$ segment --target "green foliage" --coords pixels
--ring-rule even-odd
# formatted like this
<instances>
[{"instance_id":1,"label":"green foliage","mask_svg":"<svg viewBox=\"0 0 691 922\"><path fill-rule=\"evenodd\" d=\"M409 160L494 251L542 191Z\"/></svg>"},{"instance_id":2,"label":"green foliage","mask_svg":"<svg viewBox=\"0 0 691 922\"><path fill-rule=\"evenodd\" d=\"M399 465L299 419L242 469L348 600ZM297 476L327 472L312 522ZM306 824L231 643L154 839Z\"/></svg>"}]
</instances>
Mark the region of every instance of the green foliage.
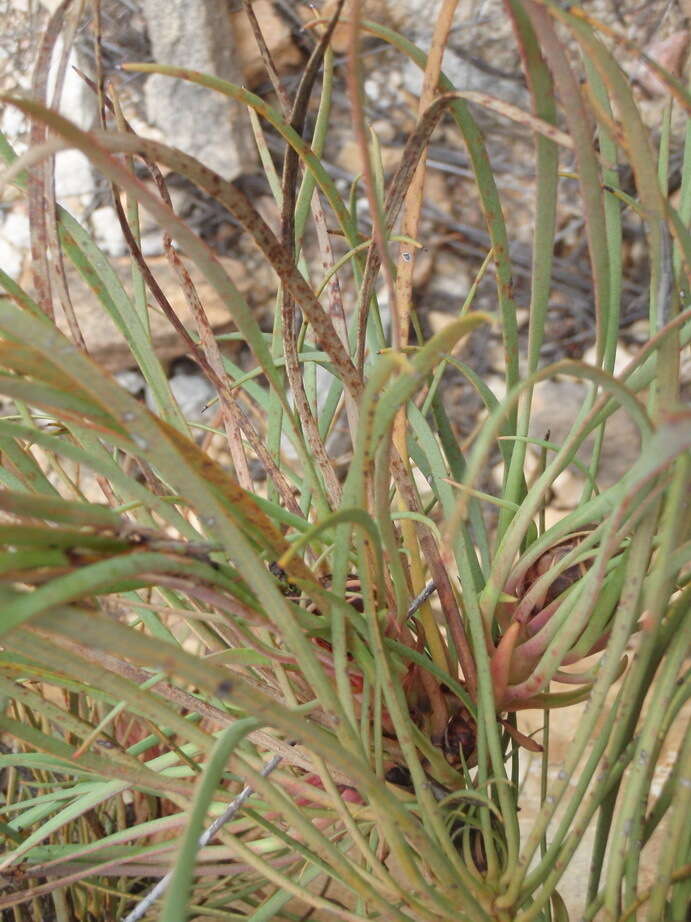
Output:
<instances>
[{"instance_id":1,"label":"green foliage","mask_svg":"<svg viewBox=\"0 0 691 922\"><path fill-rule=\"evenodd\" d=\"M351 23L350 96L365 168L359 183L375 218L367 241L319 157L330 125L333 59L326 25L288 113L223 80L172 67L129 65L200 84L245 103L282 218L277 237L240 191L186 154L133 134L119 117L85 133L36 99L5 98L51 134L18 159L4 139L5 180L29 196L33 243L74 264L123 335L156 401L154 414L126 392L55 326L46 263L35 262L36 300L0 273L0 392L14 401L16 413L0 420L0 625L4 798L2 871L9 881L0 908L42 916L48 899L58 920L123 918L169 869L145 918L293 919L305 911L350 920L569 920L559 884L587 828L596 827L584 918L682 920L688 900L691 838L688 738L659 793L651 789L663 742L689 697L691 412L679 402L679 357L691 338L688 274L691 267L691 134L687 134L680 198L667 197L666 120L658 156L616 58L618 46L583 14L549 2L506 0L532 95L532 114L499 109L534 132L536 192L528 354L521 367L506 225L491 166L470 103L497 104L456 90L434 67L445 36L439 26L429 58L398 34L357 18ZM43 166L58 149L80 149L130 206L126 231L134 265L151 284L137 241L137 206L147 210L216 291L254 357L257 373L245 374L224 358L181 260L167 247L196 319L196 329L185 329L161 293L152 293L215 386L232 469L197 444L174 400L152 343L143 301L129 296L85 229L53 201ZM492 246L478 278L493 264L497 286L497 316L473 311L474 285L454 322L427 341L411 345L409 276L421 192L415 176L432 132L445 114L453 120L468 151ZM597 313L597 363L540 364L550 290L562 148L573 151L584 211ZM281 282L271 340L212 251L134 171L129 158L185 176L234 215ZM357 41L368 32L416 62L439 93L426 100L393 179L385 183L376 143L369 144L359 101ZM617 166L631 164L650 263L650 339L635 360L614 376L622 276L621 219ZM531 483L524 474L534 385L559 373L588 382L587 397L564 442L541 441L543 467ZM464 373L487 405L487 417L465 455L455 441L439 390L447 364ZM500 326L506 360L506 396L501 400L453 353L464 337L488 322ZM622 406L641 432L640 457L618 484L596 488L605 421ZM577 508L547 529L542 516L552 484L594 434L585 491ZM550 780L549 713L589 701L571 746ZM540 752L544 779L541 809L519 830L519 770L530 750ZM349 428L354 453L343 483L329 450L329 434L340 419ZM662 823L666 831L652 888L640 883L640 852ZM482 493L482 474L495 451L505 462L500 495ZM528 708L545 710L542 744L521 732L518 714ZM281 181L268 155L262 123L287 142ZM313 139L302 135L318 72L321 100ZM674 104L689 113L690 94L663 71ZM375 282L382 271L392 316L390 341ZM305 233L317 229L319 270L304 258ZM267 469L267 496L248 474L252 455ZM337 260L326 227L337 227L349 252ZM326 401L316 400L315 367L330 375ZM101 504L86 499L86 478L103 492ZM280 449L289 440L298 460L288 464ZM580 51L580 64L563 52L565 40ZM218 815L213 838L198 837Z\"/></svg>"}]
</instances>

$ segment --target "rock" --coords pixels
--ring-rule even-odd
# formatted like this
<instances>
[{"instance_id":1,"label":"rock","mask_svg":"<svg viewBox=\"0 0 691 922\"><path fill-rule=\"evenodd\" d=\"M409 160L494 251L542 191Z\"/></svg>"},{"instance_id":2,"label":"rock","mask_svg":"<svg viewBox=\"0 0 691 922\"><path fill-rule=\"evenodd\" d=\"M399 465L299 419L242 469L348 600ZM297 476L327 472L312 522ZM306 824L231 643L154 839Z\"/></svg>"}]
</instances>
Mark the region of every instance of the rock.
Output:
<instances>
[{"instance_id":1,"label":"rock","mask_svg":"<svg viewBox=\"0 0 691 922\"><path fill-rule=\"evenodd\" d=\"M435 335L453 323L457 319L457 315L450 312L437 310L429 310L426 315L432 335Z\"/></svg>"},{"instance_id":2,"label":"rock","mask_svg":"<svg viewBox=\"0 0 691 922\"><path fill-rule=\"evenodd\" d=\"M27 250L30 246L30 222L27 214L19 209L15 209L9 213L2 226L2 236L13 246L22 251Z\"/></svg>"},{"instance_id":3,"label":"rock","mask_svg":"<svg viewBox=\"0 0 691 922\"><path fill-rule=\"evenodd\" d=\"M584 483L584 479L580 474L570 470L565 470L555 479L552 485L553 495L553 499L551 505L558 510L565 510L570 511L576 507L582 494Z\"/></svg>"},{"instance_id":4,"label":"rock","mask_svg":"<svg viewBox=\"0 0 691 922\"><path fill-rule=\"evenodd\" d=\"M524 105L527 98L526 90L520 82L508 79L504 79L486 71L467 58L457 53L451 48L447 48L443 58L442 70L456 88L466 91L481 92L515 105ZM423 78L423 71L411 61L406 61L404 68L404 87L417 98L421 93ZM485 115L488 120L497 120L501 118L488 110L474 107L476 117ZM507 119L501 119L505 124Z\"/></svg>"},{"instance_id":5,"label":"rock","mask_svg":"<svg viewBox=\"0 0 691 922\"><path fill-rule=\"evenodd\" d=\"M129 369L118 372L114 375L115 380L126 390L134 396L139 398L144 395L146 388L146 381L139 371L135 369Z\"/></svg>"},{"instance_id":6,"label":"rock","mask_svg":"<svg viewBox=\"0 0 691 922\"><path fill-rule=\"evenodd\" d=\"M362 171L362 158L359 146L353 138L347 138L340 146L336 158L336 164L351 176L358 176Z\"/></svg>"},{"instance_id":7,"label":"rock","mask_svg":"<svg viewBox=\"0 0 691 922\"><path fill-rule=\"evenodd\" d=\"M686 349L682 352L679 377L681 385L688 385L691 381L691 356L688 349Z\"/></svg>"},{"instance_id":8,"label":"rock","mask_svg":"<svg viewBox=\"0 0 691 922\"><path fill-rule=\"evenodd\" d=\"M0 230L0 266L12 279L17 279L21 275L24 263L25 252L15 247L4 237Z\"/></svg>"},{"instance_id":9,"label":"rock","mask_svg":"<svg viewBox=\"0 0 691 922\"><path fill-rule=\"evenodd\" d=\"M58 109L63 115L82 129L87 130L91 129L97 121L98 112L96 95L74 69L76 67L86 72L90 69L86 61L82 61L73 48L69 54L62 87ZM62 38L56 45L49 74L47 99L52 102L54 91L54 85L57 69L62 53Z\"/></svg>"},{"instance_id":10,"label":"rock","mask_svg":"<svg viewBox=\"0 0 691 922\"><path fill-rule=\"evenodd\" d=\"M175 374L168 380L173 396L177 402L184 417L191 421L200 421L205 418L203 412L208 403L216 394L215 390L204 376L198 371L189 371L185 369ZM146 397L147 406L155 413L156 406L148 391Z\"/></svg>"},{"instance_id":11,"label":"rock","mask_svg":"<svg viewBox=\"0 0 691 922\"><path fill-rule=\"evenodd\" d=\"M530 435L536 438L543 439L548 428L550 432L550 441L559 445L563 443L570 428L585 399L586 387L582 382L571 380L542 381L535 389ZM611 486L620 480L630 469L639 456L640 440L638 429L627 413L620 409L611 416L606 425L597 480L601 487ZM576 456L584 463L589 463L594 438L590 435Z\"/></svg>"},{"instance_id":12,"label":"rock","mask_svg":"<svg viewBox=\"0 0 691 922\"><path fill-rule=\"evenodd\" d=\"M85 205L95 191L95 184L90 162L83 152L73 149L58 151L55 161L55 183L57 199L62 202L66 197L79 196Z\"/></svg>"},{"instance_id":13,"label":"rock","mask_svg":"<svg viewBox=\"0 0 691 922\"><path fill-rule=\"evenodd\" d=\"M275 11L273 3L268 0L255 0L252 6L266 43L277 71L281 74L287 69L298 67L303 63L302 55L293 41L288 23ZM230 14L231 27L235 41L236 52L244 84L252 87L267 79L266 70L250 25L241 3Z\"/></svg>"},{"instance_id":14,"label":"rock","mask_svg":"<svg viewBox=\"0 0 691 922\"><path fill-rule=\"evenodd\" d=\"M430 303L434 303L438 300L446 301L452 306L453 313L457 315L463 305L471 285L471 278L467 262L460 259L455 254L441 248L434 253L434 267L430 277L426 297Z\"/></svg>"},{"instance_id":15,"label":"rock","mask_svg":"<svg viewBox=\"0 0 691 922\"><path fill-rule=\"evenodd\" d=\"M483 377L486 384L500 403L505 399L507 391L506 384L506 377L502 374L485 374Z\"/></svg>"},{"instance_id":16,"label":"rock","mask_svg":"<svg viewBox=\"0 0 691 922\"><path fill-rule=\"evenodd\" d=\"M231 99L192 83L154 74L146 82L146 101L149 120L164 133L167 143L199 159L226 178L231 180L244 172L251 172L256 158L251 139L249 123L243 107ZM235 37L224 0L143 0L143 7L153 48L153 57L159 63L172 64L215 75L235 83L242 83L242 72L237 60Z\"/></svg>"},{"instance_id":17,"label":"rock","mask_svg":"<svg viewBox=\"0 0 691 922\"><path fill-rule=\"evenodd\" d=\"M363 18L398 29L408 30L422 18L429 24L433 24L437 17L441 0L368 0L364 5ZM348 47L349 35L350 0L346 0L341 19L335 30L332 42L335 51L340 54L345 53ZM332 16L336 7L337 0L326 0L321 10L321 16L326 19ZM307 22L315 16L308 3L298 5L298 10L302 18Z\"/></svg>"},{"instance_id":18,"label":"rock","mask_svg":"<svg viewBox=\"0 0 691 922\"><path fill-rule=\"evenodd\" d=\"M145 258L159 256L164 252L163 247L163 239L161 231L144 234L140 240L140 249Z\"/></svg>"},{"instance_id":19,"label":"rock","mask_svg":"<svg viewBox=\"0 0 691 922\"><path fill-rule=\"evenodd\" d=\"M18 138L25 134L28 128L28 121L21 111L13 106L6 105L0 115L0 129L6 136L11 143L15 146Z\"/></svg>"},{"instance_id":20,"label":"rock","mask_svg":"<svg viewBox=\"0 0 691 922\"><path fill-rule=\"evenodd\" d=\"M488 0L482 4L482 14L475 15L471 4L459 5L449 43L444 55L442 69L457 88L484 92L515 104L524 104L527 99L526 91L521 81L502 76L500 70L511 72L520 69L514 52L515 46L511 33L511 23L499 0ZM435 24L441 5L441 0L369 0L366 6L365 18L396 29L425 51L429 48ZM403 67L403 87L418 98L422 87L423 71L411 61L406 61ZM348 35L348 2L343 13L344 24L337 28L334 45L341 54L347 49ZM333 10L334 0L329 0L322 11L325 16ZM489 118L495 120L496 116L489 112Z\"/></svg>"},{"instance_id":21,"label":"rock","mask_svg":"<svg viewBox=\"0 0 691 922\"><path fill-rule=\"evenodd\" d=\"M187 217L194 207L196 199L196 193L193 187L186 184L180 186L170 179L166 184L167 192L170 199L172 208L178 217ZM139 207L139 224L142 237L155 232L162 238L160 226L154 218L145 208ZM147 179L143 182L148 191L160 199L160 194L153 180Z\"/></svg>"},{"instance_id":22,"label":"rock","mask_svg":"<svg viewBox=\"0 0 691 922\"><path fill-rule=\"evenodd\" d=\"M381 118L372 123L371 129L377 136L381 144L386 145L392 144L395 140L396 132L395 126L387 119Z\"/></svg>"},{"instance_id":23,"label":"rock","mask_svg":"<svg viewBox=\"0 0 691 922\"><path fill-rule=\"evenodd\" d=\"M29 220L22 204L16 203L8 212L0 225L0 266L12 279L20 279L30 248L30 233Z\"/></svg>"},{"instance_id":24,"label":"rock","mask_svg":"<svg viewBox=\"0 0 691 922\"><path fill-rule=\"evenodd\" d=\"M424 290L427 285L431 280L433 276L435 264L435 257L432 249L426 246L415 250L414 258L413 277L413 288L416 290Z\"/></svg>"},{"instance_id":25,"label":"rock","mask_svg":"<svg viewBox=\"0 0 691 922\"><path fill-rule=\"evenodd\" d=\"M615 357L613 374L618 377L635 356L634 353L630 352L619 342L617 348ZM597 365L597 350L594 344L583 353L582 361L589 365Z\"/></svg>"},{"instance_id":26,"label":"rock","mask_svg":"<svg viewBox=\"0 0 691 922\"><path fill-rule=\"evenodd\" d=\"M592 821L587 827L557 886L568 910L568 919L580 920L584 907L596 824ZM588 706L587 702L551 712L549 755L549 785L556 785L561 765L572 749L574 739L581 726ZM683 746L691 710L688 703L679 713L661 745L661 751L652 769L651 788L653 797L658 796L664 782L678 762L678 754ZM541 806L541 756L522 758L521 797L521 810L519 817L522 836L526 836L532 828ZM643 892L656 881L667 833L667 817L654 832L644 849L639 871L639 892ZM543 736L539 731L544 725L544 711L530 709L519 712L519 729L526 734L536 734L535 739L540 742ZM582 768L581 762L567 788L566 799L558 808L554 827L563 815L568 801L575 795L575 786ZM609 714L624 679L620 679L610 689L601 713ZM551 690L557 692L566 690L572 687L553 683ZM601 920L603 915L597 914L596 919Z\"/></svg>"},{"instance_id":27,"label":"rock","mask_svg":"<svg viewBox=\"0 0 691 922\"><path fill-rule=\"evenodd\" d=\"M262 195L253 201L254 206L260 216L277 236L280 236L281 221L280 210L273 196L266 195Z\"/></svg>"},{"instance_id":28,"label":"rock","mask_svg":"<svg viewBox=\"0 0 691 922\"><path fill-rule=\"evenodd\" d=\"M111 206L104 206L94 210L91 216L91 222L95 241L100 248L111 257L122 257L127 251L127 246L115 209Z\"/></svg>"},{"instance_id":29,"label":"rock","mask_svg":"<svg viewBox=\"0 0 691 922\"><path fill-rule=\"evenodd\" d=\"M362 157L359 143L351 137L344 140L336 157L336 164L352 176L356 176L362 174ZM402 147L396 146L392 147L382 146L379 150L383 169L385 174L389 175L398 167L402 154Z\"/></svg>"},{"instance_id":30,"label":"rock","mask_svg":"<svg viewBox=\"0 0 691 922\"><path fill-rule=\"evenodd\" d=\"M688 29L682 29L653 44L646 52L650 58L674 76L679 77L682 66L687 54L691 37ZM669 89L647 65L641 62L634 71L634 78L649 96L669 96Z\"/></svg>"},{"instance_id":31,"label":"rock","mask_svg":"<svg viewBox=\"0 0 691 922\"><path fill-rule=\"evenodd\" d=\"M133 365L132 355L122 335L79 274L68 264L66 268L69 287L77 318L91 356L110 372L126 369ZM251 305L259 307L274 298L276 286L271 270L264 264L251 270L238 260L225 258L221 262L239 290L247 297ZM174 273L165 257L152 257L147 262L176 313L189 330L194 331L196 326ZM230 313L211 286L191 262L185 261L213 329L219 333L235 329ZM150 311L151 331L157 353L161 359L171 359L184 354L186 347L168 321L158 309ZM131 262L129 257L109 260L126 290L131 292ZM56 320L61 331L68 334L68 325L58 310ZM31 290L31 281L28 277L24 280L26 289ZM149 294L148 299L150 305L154 301ZM0 264L4 265L1 255Z\"/></svg>"}]
</instances>

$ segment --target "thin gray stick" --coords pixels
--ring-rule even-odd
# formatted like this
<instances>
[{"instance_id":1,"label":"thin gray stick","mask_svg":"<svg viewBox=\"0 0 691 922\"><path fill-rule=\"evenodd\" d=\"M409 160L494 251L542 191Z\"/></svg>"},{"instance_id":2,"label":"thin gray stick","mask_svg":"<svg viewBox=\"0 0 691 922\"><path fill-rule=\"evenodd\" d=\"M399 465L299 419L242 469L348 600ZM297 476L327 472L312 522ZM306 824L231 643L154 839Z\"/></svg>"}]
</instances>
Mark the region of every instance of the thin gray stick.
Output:
<instances>
[{"instance_id":1,"label":"thin gray stick","mask_svg":"<svg viewBox=\"0 0 691 922\"><path fill-rule=\"evenodd\" d=\"M198 841L199 848L206 846L221 828L226 823L235 815L254 792L250 786L245 786L238 796L230 803L226 809L201 835ZM172 878L172 872L168 872L160 880L134 909L121 922L138 922L145 914L155 901L161 897L167 888ZM281 756L275 755L261 770L261 775L266 777L283 761Z\"/></svg>"},{"instance_id":2,"label":"thin gray stick","mask_svg":"<svg viewBox=\"0 0 691 922\"><path fill-rule=\"evenodd\" d=\"M407 612L409 617L413 615L429 598L436 591L436 584L434 580L430 580L424 588L411 602Z\"/></svg>"}]
</instances>

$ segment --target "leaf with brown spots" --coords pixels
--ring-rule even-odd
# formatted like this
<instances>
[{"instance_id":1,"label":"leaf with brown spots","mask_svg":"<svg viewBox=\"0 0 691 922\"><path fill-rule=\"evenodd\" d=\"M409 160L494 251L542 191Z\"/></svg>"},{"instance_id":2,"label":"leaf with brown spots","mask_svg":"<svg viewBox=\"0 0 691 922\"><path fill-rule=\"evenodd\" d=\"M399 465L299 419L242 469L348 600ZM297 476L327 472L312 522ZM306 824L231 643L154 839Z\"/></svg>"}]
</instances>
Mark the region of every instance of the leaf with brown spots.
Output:
<instances>
[{"instance_id":1,"label":"leaf with brown spots","mask_svg":"<svg viewBox=\"0 0 691 922\"><path fill-rule=\"evenodd\" d=\"M212 485L227 502L231 508L234 516L247 533L276 559L289 551L290 546L281 533L268 516L231 475L207 455L192 441L188 439L171 426L157 419L156 423L175 446L189 466L208 483ZM301 558L293 556L285 568L289 575L313 583L318 583L317 579Z\"/></svg>"}]
</instances>

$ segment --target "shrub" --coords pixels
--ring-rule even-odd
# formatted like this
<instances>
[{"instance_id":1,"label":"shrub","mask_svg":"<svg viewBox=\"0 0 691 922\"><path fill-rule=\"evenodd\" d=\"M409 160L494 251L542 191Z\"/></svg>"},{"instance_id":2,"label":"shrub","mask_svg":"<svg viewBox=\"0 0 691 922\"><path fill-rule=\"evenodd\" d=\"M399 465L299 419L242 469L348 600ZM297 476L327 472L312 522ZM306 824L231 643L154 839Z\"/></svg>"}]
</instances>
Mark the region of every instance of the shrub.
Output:
<instances>
[{"instance_id":1,"label":"shrub","mask_svg":"<svg viewBox=\"0 0 691 922\"><path fill-rule=\"evenodd\" d=\"M443 4L428 57L397 33L361 19L353 2L347 84L364 173L345 200L321 161L332 118L332 23L315 22L316 44L288 112L217 78L156 64L127 66L199 84L246 104L282 219L275 235L240 189L183 153L129 131L113 93L102 130L84 132L36 99L6 98L34 121L33 145L18 159L3 140L8 181L29 197L35 298L2 272L0 388L17 410L0 421L2 653L4 768L5 910L32 903L36 919L51 901L55 919L298 918L304 911L346 919L568 920L559 884L586 829L595 828L583 919L684 919L689 895L689 737L659 791L652 786L663 743L688 698L690 414L679 399L680 354L691 336L689 301L691 170L686 148L677 201L667 196L671 106L689 113L690 95L675 78L655 67L671 96L656 150L617 58L630 44L580 11L548 3L506 0L530 93L532 113L453 87L438 70L454 4ZM492 245L483 266L496 273L496 313L474 311L475 284L452 322L425 342L417 336L411 294L427 143L442 117L453 120L466 147ZM542 365L562 155L579 181L596 309L596 361ZM495 180L471 104L496 108L534 133L536 190L528 350L521 362L507 233ZM267 336L214 253L172 210L160 169L182 175L234 215L281 281L272 333ZM387 181L363 112L358 46L363 34L375 35L425 71L419 117L392 178ZM156 403L151 413L91 360L54 322L49 277L60 280L62 260L74 264L124 335ZM85 229L52 198L48 163L65 146L81 150L112 186L133 262L134 293L129 296ZM149 297L167 315L218 392L218 421L230 463L198 443L175 402L148 331ZM623 273L622 208L641 216L650 267L649 340L623 372L614 374ZM584 403L562 443L530 437L532 388L557 374L588 382ZM197 325L186 329L157 285L138 244L139 207L157 220ZM599 489L597 475L605 422L622 406L640 431L640 456L619 483ZM507 395L500 400L454 352L463 338L485 323L501 328ZM458 445L439 387L449 364L466 377L486 405L486 417L469 446ZM245 373L222 351L179 252L219 293L256 368ZM576 509L547 528L543 517L551 486L594 435L583 495ZM587 701L570 748L558 765L549 749L549 715ZM522 766L538 752L542 763L542 806L520 829ZM346 476L340 479L328 437L340 419L354 445ZM653 886L639 883L641 849L663 827ZM262 123L286 142L280 179L269 156ZM498 495L483 493L483 472L494 455L504 462ZM545 712L541 742L520 729L525 708ZM320 244L320 267L307 264L302 247L309 228ZM353 203L365 194L373 222L363 238ZM531 483L525 473L530 442L541 450L541 468ZM619 189L619 167L627 163L636 179L633 197ZM321 92L313 136L304 138L309 101ZM85 499L85 471L102 490L102 502ZM135 160L154 177L158 194L136 177ZM265 467L267 490L252 477L251 458ZM346 243L343 259L333 256L333 227ZM316 369L328 374L326 395L317 400Z\"/></svg>"}]
</instances>

